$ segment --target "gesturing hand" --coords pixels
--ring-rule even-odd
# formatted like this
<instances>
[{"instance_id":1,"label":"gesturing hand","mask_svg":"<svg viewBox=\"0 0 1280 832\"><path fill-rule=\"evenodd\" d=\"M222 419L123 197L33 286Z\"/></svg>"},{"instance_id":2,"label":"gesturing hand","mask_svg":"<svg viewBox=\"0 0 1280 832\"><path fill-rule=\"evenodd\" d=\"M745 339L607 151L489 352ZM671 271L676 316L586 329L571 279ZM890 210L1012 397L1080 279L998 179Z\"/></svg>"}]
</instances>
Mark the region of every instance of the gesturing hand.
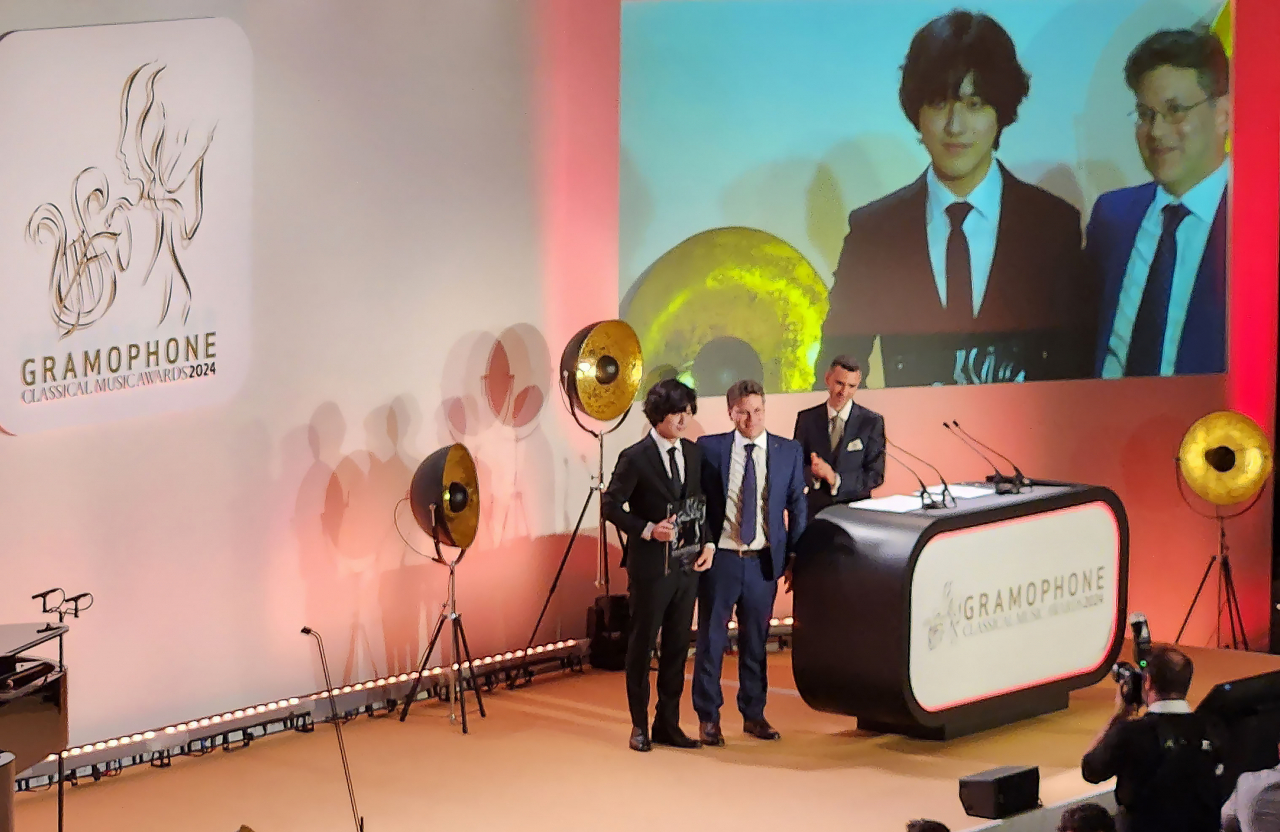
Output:
<instances>
[{"instance_id":1,"label":"gesturing hand","mask_svg":"<svg viewBox=\"0 0 1280 832\"><path fill-rule=\"evenodd\" d=\"M825 481L830 485L834 486L836 478L835 473L830 464L823 460L815 453L811 453L811 458L810 467L814 477Z\"/></svg>"}]
</instances>

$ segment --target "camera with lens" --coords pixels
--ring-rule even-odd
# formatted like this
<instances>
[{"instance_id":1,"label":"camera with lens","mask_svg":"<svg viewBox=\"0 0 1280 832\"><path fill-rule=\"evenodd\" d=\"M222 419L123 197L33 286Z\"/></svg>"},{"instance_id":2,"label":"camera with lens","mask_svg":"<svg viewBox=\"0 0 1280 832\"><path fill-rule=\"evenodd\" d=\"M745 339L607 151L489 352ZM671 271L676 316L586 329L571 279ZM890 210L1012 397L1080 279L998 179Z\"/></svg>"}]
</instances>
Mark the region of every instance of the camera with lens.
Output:
<instances>
[{"instance_id":1,"label":"camera with lens","mask_svg":"<svg viewBox=\"0 0 1280 832\"><path fill-rule=\"evenodd\" d=\"M1129 615L1129 624L1133 634L1135 664L1121 661L1114 664L1111 671L1111 676L1120 686L1123 702L1132 707L1140 707L1143 703L1143 684L1151 653L1151 641L1148 623L1143 613L1136 612Z\"/></svg>"}]
</instances>

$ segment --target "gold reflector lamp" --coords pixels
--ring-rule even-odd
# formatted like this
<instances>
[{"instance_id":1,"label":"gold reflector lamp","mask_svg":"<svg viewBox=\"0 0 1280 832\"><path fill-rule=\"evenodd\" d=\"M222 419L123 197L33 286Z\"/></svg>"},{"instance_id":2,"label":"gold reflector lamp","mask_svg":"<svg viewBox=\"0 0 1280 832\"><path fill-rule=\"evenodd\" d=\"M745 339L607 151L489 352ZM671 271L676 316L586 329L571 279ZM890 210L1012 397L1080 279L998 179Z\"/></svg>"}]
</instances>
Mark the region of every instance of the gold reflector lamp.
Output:
<instances>
[{"instance_id":1,"label":"gold reflector lamp","mask_svg":"<svg viewBox=\"0 0 1280 832\"><path fill-rule=\"evenodd\" d=\"M593 324L582 329L568 342L561 356L561 382L573 408L599 421L609 421L626 413L634 402L642 378L643 366L639 339L629 324L620 320L610 320Z\"/></svg>"},{"instance_id":2,"label":"gold reflector lamp","mask_svg":"<svg viewBox=\"0 0 1280 832\"><path fill-rule=\"evenodd\" d=\"M1273 457L1269 440L1261 428L1249 417L1233 411L1217 411L1198 419L1186 432L1178 452L1178 463L1182 476L1193 491L1208 502L1218 505L1233 505L1248 500L1259 491L1272 471Z\"/></svg>"},{"instance_id":3,"label":"gold reflector lamp","mask_svg":"<svg viewBox=\"0 0 1280 832\"><path fill-rule=\"evenodd\" d=\"M441 543L463 549L470 547L476 537L479 515L479 494L476 467L472 456L463 444L454 444L437 450L421 462L413 476L409 493L410 505L415 519L422 530Z\"/></svg>"}]
</instances>

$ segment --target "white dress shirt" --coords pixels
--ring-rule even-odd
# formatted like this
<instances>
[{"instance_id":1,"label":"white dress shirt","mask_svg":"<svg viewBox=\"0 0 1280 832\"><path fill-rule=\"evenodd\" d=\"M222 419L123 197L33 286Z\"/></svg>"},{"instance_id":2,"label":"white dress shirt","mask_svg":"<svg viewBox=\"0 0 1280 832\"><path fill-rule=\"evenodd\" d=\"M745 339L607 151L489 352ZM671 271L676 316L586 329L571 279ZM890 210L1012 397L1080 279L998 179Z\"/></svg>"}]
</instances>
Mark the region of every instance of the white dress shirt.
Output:
<instances>
[{"instance_id":1,"label":"white dress shirt","mask_svg":"<svg viewBox=\"0 0 1280 832\"><path fill-rule=\"evenodd\" d=\"M853 404L853 400L849 398L839 412L836 411L828 404L826 409L828 422L828 435L830 434L831 420L839 415L843 426L847 426ZM833 496L838 493L841 480L839 473L835 471L835 483L829 485L829 491Z\"/></svg>"},{"instance_id":2,"label":"white dress shirt","mask_svg":"<svg viewBox=\"0 0 1280 832\"><path fill-rule=\"evenodd\" d=\"M993 159L987 174L967 197L959 197L949 190L937 177L932 166L927 170L926 226L929 254L939 298L943 307L947 306L946 250L952 224L945 210L954 203L967 202L973 207L961 225L969 246L971 275L972 315L977 317L985 295L996 246L1001 209L1003 185L1002 174L998 163Z\"/></svg>"},{"instance_id":3,"label":"white dress shirt","mask_svg":"<svg viewBox=\"0 0 1280 832\"><path fill-rule=\"evenodd\" d=\"M1134 325L1163 227L1163 207L1179 201L1191 212L1179 224L1175 236L1177 251L1160 363L1160 376L1173 376L1179 345L1197 275L1204 257L1211 228L1228 183L1229 163L1225 161L1215 171L1193 187L1179 200L1162 187L1157 187L1155 197L1144 216L1133 246L1124 277L1102 372L1104 378L1124 377Z\"/></svg>"},{"instance_id":4,"label":"white dress shirt","mask_svg":"<svg viewBox=\"0 0 1280 832\"><path fill-rule=\"evenodd\" d=\"M767 432L763 432L754 440L748 440L739 432L734 430L727 488L725 518L718 545L721 548L732 550L759 550L767 547L767 525L766 521L767 497L765 486L767 471ZM742 544L740 525L744 500L754 500L757 508L756 517L756 535L750 544ZM756 481L755 493L744 495L742 486L745 471L746 449L748 444L754 445L753 457Z\"/></svg>"},{"instance_id":5,"label":"white dress shirt","mask_svg":"<svg viewBox=\"0 0 1280 832\"><path fill-rule=\"evenodd\" d=\"M1221 810L1221 815L1224 826L1228 818L1234 817L1239 821L1241 832L1270 832L1252 823L1254 819L1252 809L1259 796L1267 787L1280 782L1280 766L1261 771L1240 773L1234 790Z\"/></svg>"},{"instance_id":6,"label":"white dress shirt","mask_svg":"<svg viewBox=\"0 0 1280 832\"><path fill-rule=\"evenodd\" d=\"M651 429L649 436L657 445L662 462L664 471L671 477L669 450L675 447L676 453L676 463L680 480L683 484L685 480L684 466L685 468L683 449L681 444L682 440L678 436L674 441L666 439L657 433L656 429ZM655 524L649 521L641 535L644 540L652 539L652 534Z\"/></svg>"}]
</instances>

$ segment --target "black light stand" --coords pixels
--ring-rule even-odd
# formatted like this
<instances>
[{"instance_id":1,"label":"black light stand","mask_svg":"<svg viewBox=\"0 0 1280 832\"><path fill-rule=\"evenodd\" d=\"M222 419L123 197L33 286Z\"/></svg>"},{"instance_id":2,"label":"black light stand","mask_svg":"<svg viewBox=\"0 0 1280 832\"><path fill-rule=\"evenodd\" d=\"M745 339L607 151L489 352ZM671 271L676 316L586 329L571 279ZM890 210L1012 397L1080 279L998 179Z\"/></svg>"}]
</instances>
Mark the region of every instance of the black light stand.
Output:
<instances>
[{"instance_id":1,"label":"black light stand","mask_svg":"<svg viewBox=\"0 0 1280 832\"><path fill-rule=\"evenodd\" d=\"M1221 613L1225 602L1231 639L1230 648L1250 650L1229 558L1229 548L1226 541L1225 520L1238 517L1255 507L1266 487L1260 489L1250 502L1241 510L1232 514L1224 515L1220 506L1215 506L1214 518L1218 525L1218 548L1206 566L1204 573L1174 641L1180 643L1185 630L1204 589L1210 574L1215 564L1219 565L1219 573L1215 628L1215 646L1221 646ZM1191 506L1182 488L1182 481L1175 470L1180 495L1190 508ZM1209 516L1196 511L1204 518Z\"/></svg>"},{"instance_id":2,"label":"black light stand","mask_svg":"<svg viewBox=\"0 0 1280 832\"><path fill-rule=\"evenodd\" d=\"M525 659L529 657L541 625L563 574L593 497L600 497L598 502L599 520L598 549L598 562L602 567L604 594L607 600L610 595L610 586L607 541L607 528L602 497L604 489L604 437L620 428L627 418L631 409L627 409L613 426L605 430L594 430L583 423L571 401L567 407L579 427L596 438L598 447L597 472L589 489L581 511L565 549L560 563L542 608L532 630L525 652ZM562 372L561 386L563 391L568 383L567 373ZM606 602L605 613L607 617L611 605Z\"/></svg>"},{"instance_id":3,"label":"black light stand","mask_svg":"<svg viewBox=\"0 0 1280 832\"><path fill-rule=\"evenodd\" d=\"M55 613L58 617L58 629L49 623L41 630L46 631L61 629L57 636L59 669L64 675L64 686L66 669L64 659L64 644L63 640L66 630L63 622L67 616L78 618L81 612L87 611L93 604L93 596L86 592L67 598L62 588L55 588L30 596L33 600L37 599L41 600L43 614ZM64 816L65 760L61 749L57 757L57 780L58 784L57 801L57 824L58 832L62 832L64 827ZM50 606L49 596L55 592L62 596L56 605ZM80 603L87 598L89 604L81 609Z\"/></svg>"},{"instance_id":4,"label":"black light stand","mask_svg":"<svg viewBox=\"0 0 1280 832\"><path fill-rule=\"evenodd\" d=\"M476 680L474 665L467 641L461 615L457 612L456 595L456 566L467 553L464 547L453 561L446 560L442 554L440 540L433 536L436 553L435 560L449 568L448 595L428 644L423 654L417 674L402 706L400 717L401 723L406 720L410 707L416 697L431 656L447 622L451 624L452 654L452 664L456 666L450 686L450 721L455 721L454 702L459 704L463 734L469 733L464 695L466 691L462 672L469 667L472 672L472 688L480 718L486 718L480 687ZM432 518L436 517L437 505L431 504L430 511Z\"/></svg>"},{"instance_id":5,"label":"black light stand","mask_svg":"<svg viewBox=\"0 0 1280 832\"><path fill-rule=\"evenodd\" d=\"M332 720L336 731L343 768L354 820L357 832L364 832L363 817L359 814L346 751L341 729L342 721L338 713L333 693L334 688L331 680L321 636L309 626L303 626L301 633L315 638L318 648L325 680L331 711Z\"/></svg>"}]
</instances>

